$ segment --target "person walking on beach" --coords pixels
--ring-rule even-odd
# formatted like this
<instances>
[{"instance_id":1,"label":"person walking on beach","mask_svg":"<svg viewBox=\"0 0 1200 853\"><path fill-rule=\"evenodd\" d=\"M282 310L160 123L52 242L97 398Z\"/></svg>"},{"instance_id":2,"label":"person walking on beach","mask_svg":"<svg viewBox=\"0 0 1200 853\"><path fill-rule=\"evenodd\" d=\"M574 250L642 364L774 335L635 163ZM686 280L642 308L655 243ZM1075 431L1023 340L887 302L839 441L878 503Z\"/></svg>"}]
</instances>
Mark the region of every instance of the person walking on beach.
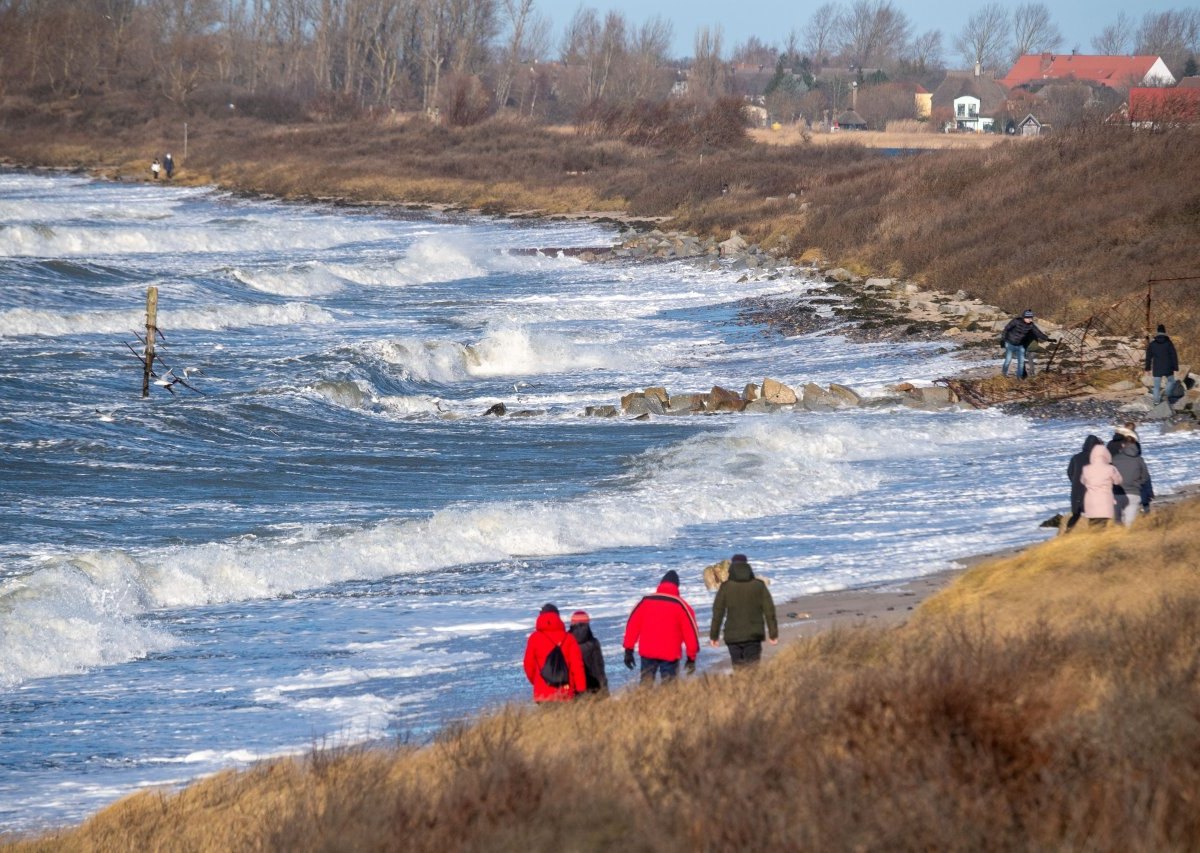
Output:
<instances>
[{"instance_id":1,"label":"person walking on beach","mask_svg":"<svg viewBox=\"0 0 1200 853\"><path fill-rule=\"evenodd\" d=\"M1101 443L1097 443L1090 452L1089 463L1081 471L1081 481L1085 489L1083 517L1088 518L1090 527L1107 526L1113 522L1115 515L1114 487L1122 484L1121 474L1112 464L1112 457L1107 448Z\"/></svg>"},{"instance_id":2,"label":"person walking on beach","mask_svg":"<svg viewBox=\"0 0 1200 853\"><path fill-rule=\"evenodd\" d=\"M1069 479L1071 488L1070 504L1071 514L1066 523L1066 529L1070 530L1075 526L1084 509L1084 498L1086 490L1081 480L1082 469L1090 462L1090 455L1093 447L1102 444L1102 440L1093 434L1089 434L1084 441L1082 450L1071 457L1067 469L1067 475Z\"/></svg>"},{"instance_id":3,"label":"person walking on beach","mask_svg":"<svg viewBox=\"0 0 1200 853\"><path fill-rule=\"evenodd\" d=\"M161 169L161 165L159 159L155 157L150 167L153 180L157 181L159 177Z\"/></svg>"},{"instance_id":4,"label":"person walking on beach","mask_svg":"<svg viewBox=\"0 0 1200 853\"><path fill-rule=\"evenodd\" d=\"M167 179L171 179L173 175L174 165L172 154L168 152L165 155L163 161L163 169Z\"/></svg>"},{"instance_id":5,"label":"person walking on beach","mask_svg":"<svg viewBox=\"0 0 1200 853\"><path fill-rule=\"evenodd\" d=\"M713 605L710 632L710 645L718 647L723 621L725 641L733 667L737 667L757 663L761 657L763 640L768 639L773 646L778 643L778 628L774 602L766 584L755 576L746 556L742 554L734 554L730 561L729 578L719 586Z\"/></svg>"},{"instance_id":6,"label":"person walking on beach","mask_svg":"<svg viewBox=\"0 0 1200 853\"><path fill-rule=\"evenodd\" d=\"M1019 379L1026 379L1026 366L1027 348L1035 340L1046 342L1051 339L1034 323L1035 315L1032 309L1027 309L1020 315L1011 319L1002 332L1001 343L1005 350L1005 355L1002 367L1002 375L1007 377L1010 365L1014 357L1017 359L1016 375Z\"/></svg>"},{"instance_id":7,"label":"person walking on beach","mask_svg":"<svg viewBox=\"0 0 1200 853\"><path fill-rule=\"evenodd\" d=\"M589 613L578 609L571 615L569 631L579 645L584 665L587 694L607 694L608 688L603 653L599 642L591 630Z\"/></svg>"},{"instance_id":8,"label":"person walking on beach","mask_svg":"<svg viewBox=\"0 0 1200 853\"><path fill-rule=\"evenodd\" d=\"M1166 376L1166 399L1169 401L1175 386L1174 374L1179 368L1178 355L1171 339L1167 336L1164 325L1159 324L1154 338L1147 345L1145 356L1144 369L1153 375L1153 401L1156 406L1163 400L1162 390L1163 380Z\"/></svg>"},{"instance_id":9,"label":"person walking on beach","mask_svg":"<svg viewBox=\"0 0 1200 853\"><path fill-rule=\"evenodd\" d=\"M533 699L536 703L568 701L587 689L582 655L577 642L564 626L556 606L549 603L542 607L535 624L535 629L528 638L524 656L524 671L532 687ZM559 655L551 655L557 650Z\"/></svg>"},{"instance_id":10,"label":"person walking on beach","mask_svg":"<svg viewBox=\"0 0 1200 853\"><path fill-rule=\"evenodd\" d=\"M640 679L643 684L654 682L656 675L664 681L677 677L682 647L686 656L685 670L694 674L696 658L699 652L699 636L694 610L679 594L679 576L673 569L665 573L654 594L643 597L633 610L628 620L623 641L625 666L631 670L635 667L634 648L641 654L641 670Z\"/></svg>"},{"instance_id":11,"label":"person walking on beach","mask_svg":"<svg viewBox=\"0 0 1200 853\"><path fill-rule=\"evenodd\" d=\"M1115 516L1117 521L1125 525L1132 524L1137 515L1142 502L1143 490L1150 480L1148 469L1142 455L1136 432L1126 427L1118 427L1117 431L1122 437L1122 442L1117 452L1113 454L1113 465L1121 475L1122 485L1114 487L1115 505Z\"/></svg>"}]
</instances>

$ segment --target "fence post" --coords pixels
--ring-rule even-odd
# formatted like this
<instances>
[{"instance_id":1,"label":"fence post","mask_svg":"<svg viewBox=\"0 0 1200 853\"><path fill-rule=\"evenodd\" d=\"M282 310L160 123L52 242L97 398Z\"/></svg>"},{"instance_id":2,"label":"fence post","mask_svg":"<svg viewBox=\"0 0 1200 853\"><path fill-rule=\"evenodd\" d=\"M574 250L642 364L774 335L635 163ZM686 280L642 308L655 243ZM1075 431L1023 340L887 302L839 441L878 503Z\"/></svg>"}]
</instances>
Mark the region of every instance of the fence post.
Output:
<instances>
[{"instance_id":1,"label":"fence post","mask_svg":"<svg viewBox=\"0 0 1200 853\"><path fill-rule=\"evenodd\" d=\"M143 399L149 395L150 378L152 373L152 367L155 356L155 346L157 333L156 320L158 291L156 286L150 286L147 291L146 306L146 325L142 391Z\"/></svg>"}]
</instances>

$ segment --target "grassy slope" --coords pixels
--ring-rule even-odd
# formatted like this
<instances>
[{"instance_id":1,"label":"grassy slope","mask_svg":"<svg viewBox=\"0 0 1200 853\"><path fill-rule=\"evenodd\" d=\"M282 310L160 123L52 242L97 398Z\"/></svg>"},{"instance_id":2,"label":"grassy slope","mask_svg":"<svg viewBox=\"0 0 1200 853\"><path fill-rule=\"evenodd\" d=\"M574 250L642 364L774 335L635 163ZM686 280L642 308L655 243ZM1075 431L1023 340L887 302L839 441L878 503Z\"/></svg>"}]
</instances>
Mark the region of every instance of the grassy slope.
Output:
<instances>
[{"instance_id":1,"label":"grassy slope","mask_svg":"<svg viewBox=\"0 0 1200 853\"><path fill-rule=\"evenodd\" d=\"M798 643L752 674L702 677L673 686L554 709L510 708L445 734L432 747L322 753L204 780L173 796L154 792L133 795L62 835L16 846L21 850L335 850L411 850L1044 849L1195 850L1200 835L1200 567L1193 538L1200 525L1200 500L1158 510L1129 531L1078 532L974 569L922 608L913 622L896 631L841 630Z\"/></svg>"}]
</instances>

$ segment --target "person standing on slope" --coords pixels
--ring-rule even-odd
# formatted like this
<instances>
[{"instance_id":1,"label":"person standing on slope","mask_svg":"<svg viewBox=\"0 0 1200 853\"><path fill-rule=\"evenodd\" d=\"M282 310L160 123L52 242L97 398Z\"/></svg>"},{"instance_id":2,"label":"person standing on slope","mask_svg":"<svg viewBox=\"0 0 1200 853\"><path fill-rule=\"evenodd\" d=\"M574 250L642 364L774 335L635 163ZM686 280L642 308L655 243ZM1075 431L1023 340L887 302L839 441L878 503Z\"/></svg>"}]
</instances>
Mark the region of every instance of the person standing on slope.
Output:
<instances>
[{"instance_id":1,"label":"person standing on slope","mask_svg":"<svg viewBox=\"0 0 1200 853\"><path fill-rule=\"evenodd\" d=\"M1089 526L1106 526L1111 524L1115 517L1115 505L1114 486L1120 486L1123 481L1120 473L1112 464L1112 456L1103 443L1097 443L1090 452L1090 462L1081 471L1081 481L1085 489L1083 517L1089 519Z\"/></svg>"},{"instance_id":2,"label":"person standing on slope","mask_svg":"<svg viewBox=\"0 0 1200 853\"><path fill-rule=\"evenodd\" d=\"M643 684L654 682L656 675L664 681L677 677L682 648L686 657L685 671L693 674L699 649L699 636L694 610L679 594L679 575L671 569L663 577L654 594L646 596L635 606L628 620L623 643L626 667L632 670L635 665L634 653L635 645L641 656L641 672L640 679Z\"/></svg>"},{"instance_id":3,"label":"person standing on slope","mask_svg":"<svg viewBox=\"0 0 1200 853\"><path fill-rule=\"evenodd\" d=\"M1067 473L1071 487L1070 502L1071 514L1066 524L1066 530L1073 528L1082 514L1084 507L1083 503L1086 490L1081 480L1082 469L1089 463L1092 448L1103 443L1099 437L1093 434L1089 434L1084 441L1081 451L1072 456L1068 464Z\"/></svg>"},{"instance_id":4,"label":"person standing on slope","mask_svg":"<svg viewBox=\"0 0 1200 853\"><path fill-rule=\"evenodd\" d=\"M524 656L524 671L532 686L533 700L537 703L556 701L570 701L577 694L586 691L586 682L581 651L574 637L568 633L554 604L548 603L542 607L535 624L535 629L528 638ZM550 684L545 679L546 662L556 648L560 649L565 662L565 682L561 684Z\"/></svg>"},{"instance_id":5,"label":"person standing on slope","mask_svg":"<svg viewBox=\"0 0 1200 853\"><path fill-rule=\"evenodd\" d=\"M1166 333L1164 325L1159 324L1154 338L1150 340L1146 348L1144 370L1153 373L1153 401L1156 406L1163 400L1162 391L1163 379L1167 377L1165 397L1169 402L1175 383L1174 374L1179 368L1178 355L1173 343Z\"/></svg>"},{"instance_id":6,"label":"person standing on slope","mask_svg":"<svg viewBox=\"0 0 1200 853\"><path fill-rule=\"evenodd\" d=\"M607 694L608 687L603 654L599 641L591 630L589 613L578 609L571 615L569 631L580 647L584 665L587 694Z\"/></svg>"}]
</instances>

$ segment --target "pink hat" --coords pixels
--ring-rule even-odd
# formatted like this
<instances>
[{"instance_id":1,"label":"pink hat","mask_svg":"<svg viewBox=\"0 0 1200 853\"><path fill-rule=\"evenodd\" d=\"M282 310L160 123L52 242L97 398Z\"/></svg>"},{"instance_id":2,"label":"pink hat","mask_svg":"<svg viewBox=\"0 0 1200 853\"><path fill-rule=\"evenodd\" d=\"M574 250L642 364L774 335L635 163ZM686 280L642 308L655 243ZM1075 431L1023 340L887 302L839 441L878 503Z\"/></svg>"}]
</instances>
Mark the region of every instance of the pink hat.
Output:
<instances>
[{"instance_id":1,"label":"pink hat","mask_svg":"<svg viewBox=\"0 0 1200 853\"><path fill-rule=\"evenodd\" d=\"M589 614L583 610L577 610L572 615L570 619L570 624L585 624L590 622Z\"/></svg>"}]
</instances>

